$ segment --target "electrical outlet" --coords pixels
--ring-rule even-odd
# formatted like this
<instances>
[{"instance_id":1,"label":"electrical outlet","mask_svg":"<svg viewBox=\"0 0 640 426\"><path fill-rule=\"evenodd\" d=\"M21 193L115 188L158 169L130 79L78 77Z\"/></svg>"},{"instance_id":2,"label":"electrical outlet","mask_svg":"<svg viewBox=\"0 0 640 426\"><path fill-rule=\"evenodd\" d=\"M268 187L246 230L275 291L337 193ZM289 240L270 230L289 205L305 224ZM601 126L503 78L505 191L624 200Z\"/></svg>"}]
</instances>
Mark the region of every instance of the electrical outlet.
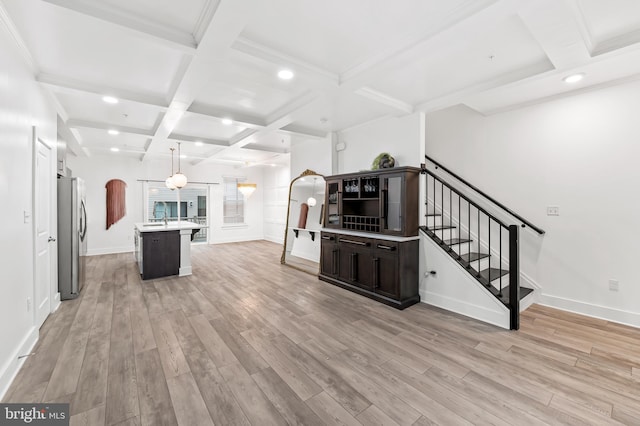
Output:
<instances>
[{"instance_id":1,"label":"electrical outlet","mask_svg":"<svg viewBox=\"0 0 640 426\"><path fill-rule=\"evenodd\" d=\"M30 212L29 212L25 210L23 213L24 219L24 223L26 224L30 223L31 217Z\"/></svg>"},{"instance_id":2,"label":"electrical outlet","mask_svg":"<svg viewBox=\"0 0 640 426\"><path fill-rule=\"evenodd\" d=\"M31 298L29 297L27 297L27 312L30 312L31 310Z\"/></svg>"},{"instance_id":3,"label":"electrical outlet","mask_svg":"<svg viewBox=\"0 0 640 426\"><path fill-rule=\"evenodd\" d=\"M559 216L559 207L557 206L548 206L547 209L547 216Z\"/></svg>"},{"instance_id":4,"label":"electrical outlet","mask_svg":"<svg viewBox=\"0 0 640 426\"><path fill-rule=\"evenodd\" d=\"M609 290L612 291L619 291L619 281L614 279L610 279L609 282Z\"/></svg>"}]
</instances>

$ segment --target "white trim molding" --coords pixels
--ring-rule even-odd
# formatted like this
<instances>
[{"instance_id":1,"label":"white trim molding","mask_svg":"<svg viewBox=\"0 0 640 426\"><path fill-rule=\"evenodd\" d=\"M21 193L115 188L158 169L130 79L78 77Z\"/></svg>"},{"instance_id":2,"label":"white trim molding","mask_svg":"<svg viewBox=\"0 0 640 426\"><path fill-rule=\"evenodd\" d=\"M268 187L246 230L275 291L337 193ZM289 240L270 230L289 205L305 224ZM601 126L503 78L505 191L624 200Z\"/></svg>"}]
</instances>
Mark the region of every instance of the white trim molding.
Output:
<instances>
[{"instance_id":1,"label":"white trim molding","mask_svg":"<svg viewBox=\"0 0 640 426\"><path fill-rule=\"evenodd\" d=\"M0 370L0 402L6 395L6 393L19 371L26 360L26 358L19 358L20 356L30 354L39 339L39 331L34 325L25 336L20 344L12 354L8 361L4 364Z\"/></svg>"}]
</instances>

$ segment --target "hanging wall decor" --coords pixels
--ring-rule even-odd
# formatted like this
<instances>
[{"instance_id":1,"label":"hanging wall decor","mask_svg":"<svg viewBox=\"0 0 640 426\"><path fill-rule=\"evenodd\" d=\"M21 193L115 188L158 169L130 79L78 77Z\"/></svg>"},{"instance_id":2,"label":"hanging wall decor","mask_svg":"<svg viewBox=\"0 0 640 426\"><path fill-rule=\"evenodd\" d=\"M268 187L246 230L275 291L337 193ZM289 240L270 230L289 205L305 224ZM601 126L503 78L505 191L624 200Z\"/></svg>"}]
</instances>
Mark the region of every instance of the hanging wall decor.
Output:
<instances>
[{"instance_id":1,"label":"hanging wall decor","mask_svg":"<svg viewBox=\"0 0 640 426\"><path fill-rule=\"evenodd\" d=\"M107 182L106 186L106 229L108 229L114 224L118 222L126 213L126 200L125 193L127 184L125 182L119 179L113 179Z\"/></svg>"}]
</instances>

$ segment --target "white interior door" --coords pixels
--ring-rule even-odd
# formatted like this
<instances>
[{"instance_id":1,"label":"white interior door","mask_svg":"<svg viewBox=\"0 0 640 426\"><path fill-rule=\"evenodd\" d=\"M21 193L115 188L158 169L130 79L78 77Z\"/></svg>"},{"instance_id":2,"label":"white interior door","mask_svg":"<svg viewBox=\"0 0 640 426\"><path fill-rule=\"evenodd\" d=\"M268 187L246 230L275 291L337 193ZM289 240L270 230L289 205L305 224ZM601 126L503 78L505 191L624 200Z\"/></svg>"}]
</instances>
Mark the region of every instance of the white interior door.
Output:
<instances>
[{"instance_id":1,"label":"white interior door","mask_svg":"<svg viewBox=\"0 0 640 426\"><path fill-rule=\"evenodd\" d=\"M36 138L35 151L34 195L35 261L35 286L34 290L35 326L39 328L43 323L51 311L51 291L53 283L52 266L52 253L51 242L56 241L52 237L52 204L53 198L52 181L55 177L53 166L53 149L41 140Z\"/></svg>"}]
</instances>

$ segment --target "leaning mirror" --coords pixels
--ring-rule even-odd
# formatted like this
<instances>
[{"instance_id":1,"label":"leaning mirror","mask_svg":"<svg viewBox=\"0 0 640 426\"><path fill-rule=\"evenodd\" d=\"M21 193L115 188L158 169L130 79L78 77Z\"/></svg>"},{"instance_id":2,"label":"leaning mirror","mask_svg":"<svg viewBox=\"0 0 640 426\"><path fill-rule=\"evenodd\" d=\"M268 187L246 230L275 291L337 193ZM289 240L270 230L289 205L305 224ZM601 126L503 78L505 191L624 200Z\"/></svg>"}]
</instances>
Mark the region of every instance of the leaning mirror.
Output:
<instances>
[{"instance_id":1,"label":"leaning mirror","mask_svg":"<svg viewBox=\"0 0 640 426\"><path fill-rule=\"evenodd\" d=\"M320 231L322 226L325 186L325 177L311 170L306 170L291 182L289 190L289 199L283 251L281 258L281 263L315 275L319 274L320 248Z\"/></svg>"}]
</instances>

